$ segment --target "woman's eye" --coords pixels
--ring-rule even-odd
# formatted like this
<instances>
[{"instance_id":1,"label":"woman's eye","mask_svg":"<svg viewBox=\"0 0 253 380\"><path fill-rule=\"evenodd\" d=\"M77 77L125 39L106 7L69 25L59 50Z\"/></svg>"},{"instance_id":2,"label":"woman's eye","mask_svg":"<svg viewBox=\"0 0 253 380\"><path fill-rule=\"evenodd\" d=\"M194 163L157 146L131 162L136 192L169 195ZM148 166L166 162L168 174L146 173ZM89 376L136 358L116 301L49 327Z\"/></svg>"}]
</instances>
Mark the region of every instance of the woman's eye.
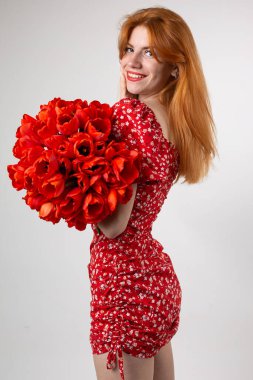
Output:
<instances>
[{"instance_id":1,"label":"woman's eye","mask_svg":"<svg viewBox=\"0 0 253 380\"><path fill-rule=\"evenodd\" d=\"M152 57L153 56L151 50L150 49L146 49L145 51L145 55L149 56L147 57Z\"/></svg>"},{"instance_id":2,"label":"woman's eye","mask_svg":"<svg viewBox=\"0 0 253 380\"><path fill-rule=\"evenodd\" d=\"M126 47L125 50L126 53L133 52L133 48L129 47Z\"/></svg>"}]
</instances>

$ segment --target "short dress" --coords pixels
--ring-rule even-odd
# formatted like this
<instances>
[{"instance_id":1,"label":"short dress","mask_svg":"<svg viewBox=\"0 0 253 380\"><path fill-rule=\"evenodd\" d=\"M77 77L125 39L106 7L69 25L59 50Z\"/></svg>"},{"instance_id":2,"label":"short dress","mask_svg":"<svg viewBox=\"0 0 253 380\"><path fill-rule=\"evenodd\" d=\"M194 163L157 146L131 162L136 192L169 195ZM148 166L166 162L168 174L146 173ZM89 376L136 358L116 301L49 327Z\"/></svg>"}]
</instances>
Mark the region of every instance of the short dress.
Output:
<instances>
[{"instance_id":1,"label":"short dress","mask_svg":"<svg viewBox=\"0 0 253 380\"><path fill-rule=\"evenodd\" d=\"M91 288L90 315L90 342L93 354L100 354L108 352L107 361L107 369L115 368L117 362L116 357L118 351L120 376L124 380L123 361L122 351L139 358L149 358L154 356L177 332L179 325L182 294L180 283L168 254L163 251L163 245L152 236L152 226L158 215L178 172L179 164L179 153L175 146L164 137L162 129L153 112L149 107L138 99L125 98L114 104L113 109L112 137L118 141L125 141L130 149L136 149L142 152L140 175L137 181L137 188L134 203L127 226L123 232L114 238L107 238L102 231L98 231L95 224L91 224L94 235L90 245L90 261L87 265Z\"/></svg>"}]
</instances>

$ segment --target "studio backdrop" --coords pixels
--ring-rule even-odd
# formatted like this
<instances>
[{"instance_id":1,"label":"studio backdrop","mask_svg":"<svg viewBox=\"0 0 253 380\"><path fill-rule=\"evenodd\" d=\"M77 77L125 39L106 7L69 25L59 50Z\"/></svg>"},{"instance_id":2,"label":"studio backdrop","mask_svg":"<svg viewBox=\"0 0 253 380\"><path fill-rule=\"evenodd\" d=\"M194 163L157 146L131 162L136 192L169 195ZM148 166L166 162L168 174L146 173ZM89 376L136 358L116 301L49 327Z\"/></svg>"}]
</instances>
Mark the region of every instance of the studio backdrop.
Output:
<instances>
[{"instance_id":1,"label":"studio backdrop","mask_svg":"<svg viewBox=\"0 0 253 380\"><path fill-rule=\"evenodd\" d=\"M183 380L252 380L253 307L252 300L252 192L252 90L253 2L244 1L153 1L79 0L51 1L25 0L0 0L1 58L1 114L0 142L1 168L1 220L0 292L0 378L6 380L69 380L96 379L89 339L89 305L91 299L87 266L89 262L89 247L93 234L89 225L82 233L62 222L54 225L39 218L37 212L29 208L22 199L24 192L14 190L8 177L6 166L17 162L12 153L16 132L23 114L36 115L40 106L57 96L69 101L75 99L97 100L113 105L119 98L119 63L117 47L117 37L121 20L125 15L138 9L157 5L169 8L182 16L192 31L200 56L209 91L217 132L219 156L215 160L208 176L201 184L189 185L179 182L173 186L153 228L153 236L163 244L165 252L170 255L182 288L182 306L179 330L172 341L176 380Z\"/></svg>"}]
</instances>

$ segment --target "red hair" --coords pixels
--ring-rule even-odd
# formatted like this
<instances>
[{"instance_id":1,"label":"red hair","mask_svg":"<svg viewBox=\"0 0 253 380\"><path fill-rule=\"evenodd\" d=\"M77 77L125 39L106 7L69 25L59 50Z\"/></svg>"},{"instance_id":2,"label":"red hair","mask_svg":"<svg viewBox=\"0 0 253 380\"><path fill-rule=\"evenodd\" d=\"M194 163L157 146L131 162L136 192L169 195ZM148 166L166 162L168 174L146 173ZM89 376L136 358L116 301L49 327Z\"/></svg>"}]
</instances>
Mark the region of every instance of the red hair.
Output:
<instances>
[{"instance_id":1,"label":"red hair","mask_svg":"<svg viewBox=\"0 0 253 380\"><path fill-rule=\"evenodd\" d=\"M155 7L140 10L126 17L121 27L118 40L119 56L121 59L125 53L125 49L128 43L131 33L136 26L142 25L146 27L148 31L151 50L157 60L161 60L177 66L178 72L178 78L171 77L165 88L159 93L159 98L162 104L166 105L170 129L180 155L180 164L179 171L176 182L181 176L185 178L184 182L195 183L203 179L207 174L211 164L212 160L217 152L215 144L215 128L205 79L195 43L191 32L185 21L176 13L168 9L160 7Z\"/></svg>"}]
</instances>

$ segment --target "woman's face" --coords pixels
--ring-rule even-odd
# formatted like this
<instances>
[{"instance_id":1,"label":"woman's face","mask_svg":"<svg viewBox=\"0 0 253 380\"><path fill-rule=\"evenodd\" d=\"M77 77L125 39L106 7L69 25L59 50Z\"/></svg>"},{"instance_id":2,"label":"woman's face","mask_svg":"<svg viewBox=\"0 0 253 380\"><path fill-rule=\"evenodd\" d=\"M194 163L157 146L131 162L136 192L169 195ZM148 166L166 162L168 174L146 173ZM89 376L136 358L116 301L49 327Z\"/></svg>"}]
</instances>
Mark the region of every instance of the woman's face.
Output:
<instances>
[{"instance_id":1,"label":"woman's face","mask_svg":"<svg viewBox=\"0 0 253 380\"><path fill-rule=\"evenodd\" d=\"M141 25L134 28L132 32L126 48L125 53L120 62L122 70L126 80L127 91L134 95L138 94L140 99L145 99L158 94L165 86L168 82L171 71L171 65L165 62L161 63L155 59L150 50L148 34L147 28Z\"/></svg>"}]
</instances>

